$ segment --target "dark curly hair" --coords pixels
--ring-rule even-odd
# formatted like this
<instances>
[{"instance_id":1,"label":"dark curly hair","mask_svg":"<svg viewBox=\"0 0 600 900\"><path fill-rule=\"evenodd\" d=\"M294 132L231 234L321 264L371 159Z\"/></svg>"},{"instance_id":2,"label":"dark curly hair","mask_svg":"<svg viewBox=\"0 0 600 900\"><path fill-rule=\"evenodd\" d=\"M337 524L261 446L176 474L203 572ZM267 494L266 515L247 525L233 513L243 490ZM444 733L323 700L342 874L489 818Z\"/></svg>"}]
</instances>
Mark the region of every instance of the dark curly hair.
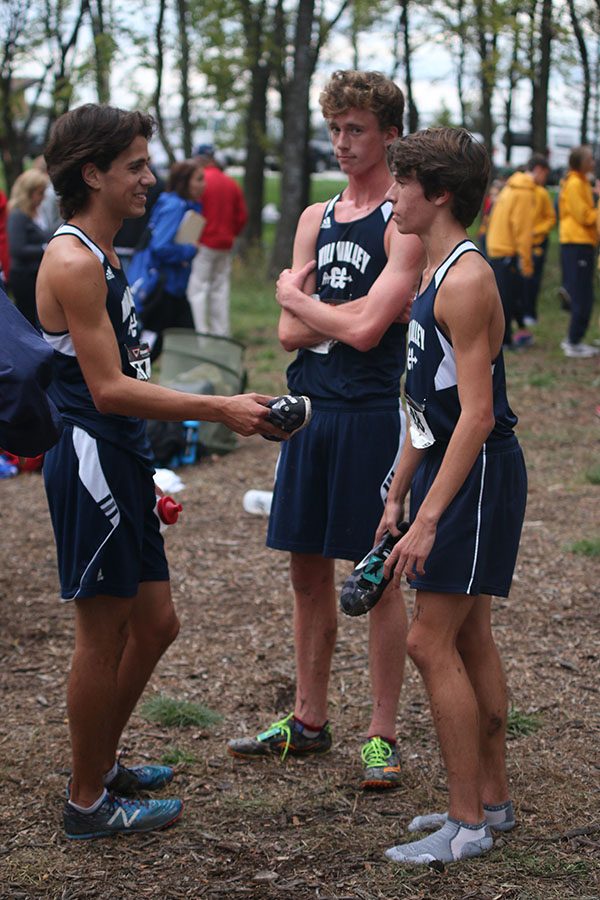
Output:
<instances>
[{"instance_id":1,"label":"dark curly hair","mask_svg":"<svg viewBox=\"0 0 600 900\"><path fill-rule=\"evenodd\" d=\"M404 95L396 84L379 72L368 72L353 70L340 70L334 72L320 95L319 100L324 118L329 120L353 108L369 110L377 117L380 129L384 130L391 126L396 126L400 135L403 131Z\"/></svg>"},{"instance_id":2,"label":"dark curly hair","mask_svg":"<svg viewBox=\"0 0 600 900\"><path fill-rule=\"evenodd\" d=\"M86 104L61 115L53 125L44 153L49 176L60 200L61 213L67 220L84 208L88 202L90 191L82 176L82 167L87 163L93 163L103 172L107 172L113 161L139 136L149 139L154 131L155 123L152 116L138 111L131 112L106 105Z\"/></svg>"},{"instance_id":3,"label":"dark curly hair","mask_svg":"<svg viewBox=\"0 0 600 900\"><path fill-rule=\"evenodd\" d=\"M414 175L422 186L426 198L431 199L446 190L452 194L450 209L455 218L466 228L472 223L480 209L490 176L490 161L486 148L464 128L437 127L425 129L395 140L389 148L389 162L392 173L396 179Z\"/></svg>"}]
</instances>

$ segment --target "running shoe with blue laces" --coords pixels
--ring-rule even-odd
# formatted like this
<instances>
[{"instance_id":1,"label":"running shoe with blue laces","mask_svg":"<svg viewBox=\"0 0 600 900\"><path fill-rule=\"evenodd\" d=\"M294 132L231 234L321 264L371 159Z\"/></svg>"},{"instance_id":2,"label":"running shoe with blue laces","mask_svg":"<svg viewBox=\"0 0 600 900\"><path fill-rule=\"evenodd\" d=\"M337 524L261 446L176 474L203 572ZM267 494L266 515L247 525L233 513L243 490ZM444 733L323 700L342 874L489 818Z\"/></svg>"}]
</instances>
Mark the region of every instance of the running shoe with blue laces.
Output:
<instances>
[{"instance_id":1,"label":"running shoe with blue laces","mask_svg":"<svg viewBox=\"0 0 600 900\"><path fill-rule=\"evenodd\" d=\"M244 738L229 740L228 745L228 753L235 757L249 759L263 758L275 754L280 754L282 761L289 755L296 756L304 756L314 754L323 754L330 750L332 742L330 725L326 722L316 735L310 737L305 734L303 726L294 718L293 713L282 719L275 722L265 731L254 738Z\"/></svg>"},{"instance_id":2,"label":"running shoe with blue laces","mask_svg":"<svg viewBox=\"0 0 600 900\"><path fill-rule=\"evenodd\" d=\"M341 591L340 600L341 609L347 616L359 616L368 612L377 604L391 579L384 577L384 565L397 542L404 536L410 527L408 522L401 522L397 525L400 534L396 535L387 532L379 543L372 548L362 561L357 564L355 568L345 581Z\"/></svg>"},{"instance_id":3,"label":"running shoe with blue laces","mask_svg":"<svg viewBox=\"0 0 600 900\"><path fill-rule=\"evenodd\" d=\"M400 783L401 769L399 757L396 747L379 736L372 736L363 746L361 750L361 756L364 766L364 774L361 787L365 789L383 790L397 787Z\"/></svg>"},{"instance_id":4,"label":"running shoe with blue laces","mask_svg":"<svg viewBox=\"0 0 600 900\"><path fill-rule=\"evenodd\" d=\"M64 806L63 818L66 836L72 839L91 839L119 834L141 833L165 828L173 824L180 818L183 808L182 802L176 799L154 800L131 800L107 793L104 801L95 812L86 814L76 809L67 801Z\"/></svg>"}]
</instances>

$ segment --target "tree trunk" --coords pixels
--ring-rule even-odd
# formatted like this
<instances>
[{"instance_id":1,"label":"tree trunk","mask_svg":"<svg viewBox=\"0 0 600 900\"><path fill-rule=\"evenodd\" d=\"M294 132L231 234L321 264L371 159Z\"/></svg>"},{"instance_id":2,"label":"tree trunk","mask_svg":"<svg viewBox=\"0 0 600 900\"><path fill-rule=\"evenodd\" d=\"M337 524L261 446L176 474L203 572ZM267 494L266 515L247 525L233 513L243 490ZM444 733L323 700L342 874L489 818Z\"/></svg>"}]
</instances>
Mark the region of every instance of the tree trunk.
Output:
<instances>
[{"instance_id":1,"label":"tree trunk","mask_svg":"<svg viewBox=\"0 0 600 900\"><path fill-rule=\"evenodd\" d=\"M551 53L551 44L553 33L551 17L552 13L552 0L543 0L538 53L532 59L539 58L539 63L534 69L532 99L532 148L534 152L547 153L548 148L547 131L548 88L549 84Z\"/></svg>"},{"instance_id":2,"label":"tree trunk","mask_svg":"<svg viewBox=\"0 0 600 900\"><path fill-rule=\"evenodd\" d=\"M467 105L465 99L464 85L465 77L467 34L467 26L464 15L464 0L457 0L456 10L458 19L457 24L457 33L459 40L457 71L457 91L461 115L461 125L466 128L467 118Z\"/></svg>"},{"instance_id":3,"label":"tree trunk","mask_svg":"<svg viewBox=\"0 0 600 900\"><path fill-rule=\"evenodd\" d=\"M416 131L419 126L419 120L418 111L414 99L412 81L412 54L410 40L408 9L410 0L400 0L401 12L401 17L400 21L402 29L403 35L405 70L405 81L408 116L408 129L411 133Z\"/></svg>"},{"instance_id":4,"label":"tree trunk","mask_svg":"<svg viewBox=\"0 0 600 900\"><path fill-rule=\"evenodd\" d=\"M7 193L10 193L13 183L23 170L23 158L25 154L26 144L26 136L16 128L11 107L11 99L13 95L12 82L12 71L8 74L3 74L0 78L0 108L2 112L2 133L0 137L0 145Z\"/></svg>"},{"instance_id":5,"label":"tree trunk","mask_svg":"<svg viewBox=\"0 0 600 900\"><path fill-rule=\"evenodd\" d=\"M598 153L599 145L600 111L600 95L598 89L600 85L600 39L597 44L596 51L594 78L594 82L596 86L594 101L593 126L593 145L594 157L596 158Z\"/></svg>"},{"instance_id":6,"label":"tree trunk","mask_svg":"<svg viewBox=\"0 0 600 900\"><path fill-rule=\"evenodd\" d=\"M89 7L92 30L94 41L94 54L95 62L94 73L98 103L105 104L110 103L110 66L113 53L113 44L112 37L106 29L104 17L104 0L93 0Z\"/></svg>"},{"instance_id":7,"label":"tree trunk","mask_svg":"<svg viewBox=\"0 0 600 900\"><path fill-rule=\"evenodd\" d=\"M513 41L511 59L509 73L509 84L506 102L505 103L505 121L506 135L505 139L506 155L506 164L511 165L513 144L512 139L512 108L514 91L516 87L518 80L519 44L520 46L518 21L516 15L513 16Z\"/></svg>"},{"instance_id":8,"label":"tree trunk","mask_svg":"<svg viewBox=\"0 0 600 900\"><path fill-rule=\"evenodd\" d=\"M176 158L167 131L162 114L161 103L162 83L164 60L163 28L166 5L166 0L160 0L159 5L159 14L155 30L156 56L156 82L153 100L153 107L157 125L158 135L162 145L168 157L170 166L175 162Z\"/></svg>"},{"instance_id":9,"label":"tree trunk","mask_svg":"<svg viewBox=\"0 0 600 900\"><path fill-rule=\"evenodd\" d=\"M246 116L246 163L244 177L244 191L248 208L248 222L241 238L241 245L243 252L252 246L259 246L262 238L262 212L264 196L264 187L265 145L267 121L267 91L272 68L269 56L264 53L266 22L266 3L262 2L255 12L250 3L244 3L242 10L247 41L247 50L251 72L250 95Z\"/></svg>"},{"instance_id":10,"label":"tree trunk","mask_svg":"<svg viewBox=\"0 0 600 900\"><path fill-rule=\"evenodd\" d=\"M188 0L177 0L177 13L180 48L180 55L179 62L180 76L182 139L185 158L191 157L193 152L192 141L192 130L190 116L190 110L189 63L190 49L188 27Z\"/></svg>"},{"instance_id":11,"label":"tree trunk","mask_svg":"<svg viewBox=\"0 0 600 900\"><path fill-rule=\"evenodd\" d=\"M575 6L574 0L568 0L568 5L573 29L579 50L583 73L583 92L581 116L580 129L580 143L583 145L588 143L588 136L589 130L588 125L591 89L591 77L588 53L585 38Z\"/></svg>"},{"instance_id":12,"label":"tree trunk","mask_svg":"<svg viewBox=\"0 0 600 900\"><path fill-rule=\"evenodd\" d=\"M281 183L282 208L270 265L270 272L274 275L291 263L294 237L298 219L308 200L307 180L307 154L309 135L309 90L316 59L312 44L312 35L314 24L315 0L299 0L295 30L293 72L286 88Z\"/></svg>"},{"instance_id":13,"label":"tree trunk","mask_svg":"<svg viewBox=\"0 0 600 900\"><path fill-rule=\"evenodd\" d=\"M493 140L494 126L492 112L492 103L496 69L497 30L494 22L488 21L488 17L482 0L476 0L475 5L477 36L477 46L480 59L479 66L479 74L481 97L481 130L484 143L491 156L493 152ZM492 32L489 38L487 33L488 27Z\"/></svg>"}]
</instances>

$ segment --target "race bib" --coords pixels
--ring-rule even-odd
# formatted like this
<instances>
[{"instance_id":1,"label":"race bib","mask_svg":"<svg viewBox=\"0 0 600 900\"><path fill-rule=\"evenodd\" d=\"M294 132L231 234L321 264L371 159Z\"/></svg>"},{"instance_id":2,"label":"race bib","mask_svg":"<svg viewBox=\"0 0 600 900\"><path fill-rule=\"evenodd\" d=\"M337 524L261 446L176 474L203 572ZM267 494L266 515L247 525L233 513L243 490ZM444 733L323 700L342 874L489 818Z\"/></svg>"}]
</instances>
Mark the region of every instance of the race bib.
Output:
<instances>
[{"instance_id":1,"label":"race bib","mask_svg":"<svg viewBox=\"0 0 600 900\"><path fill-rule=\"evenodd\" d=\"M435 439L430 429L425 417L425 408L423 404L418 404L407 395L405 394L407 402L407 410L409 418L411 443L415 449L425 449L431 446L435 443Z\"/></svg>"},{"instance_id":2,"label":"race bib","mask_svg":"<svg viewBox=\"0 0 600 900\"><path fill-rule=\"evenodd\" d=\"M128 361L130 365L135 371L137 380L149 381L151 373L150 346L146 343L140 343L139 345L133 346L127 346L127 351Z\"/></svg>"}]
</instances>

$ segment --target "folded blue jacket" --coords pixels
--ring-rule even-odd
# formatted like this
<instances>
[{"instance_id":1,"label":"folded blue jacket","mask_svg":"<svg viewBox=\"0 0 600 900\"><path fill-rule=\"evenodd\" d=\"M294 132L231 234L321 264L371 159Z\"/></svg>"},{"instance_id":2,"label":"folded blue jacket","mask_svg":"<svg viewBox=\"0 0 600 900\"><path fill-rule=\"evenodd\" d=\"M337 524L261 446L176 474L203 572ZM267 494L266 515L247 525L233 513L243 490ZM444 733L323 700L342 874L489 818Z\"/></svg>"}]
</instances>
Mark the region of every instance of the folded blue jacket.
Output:
<instances>
[{"instance_id":1,"label":"folded blue jacket","mask_svg":"<svg viewBox=\"0 0 600 900\"><path fill-rule=\"evenodd\" d=\"M52 378L52 349L9 300L4 291L0 290L0 332L1 336L0 355L0 448L20 456L29 457L37 456L54 445L58 441L63 429L63 420L55 405L47 395L45 390Z\"/></svg>"}]
</instances>

